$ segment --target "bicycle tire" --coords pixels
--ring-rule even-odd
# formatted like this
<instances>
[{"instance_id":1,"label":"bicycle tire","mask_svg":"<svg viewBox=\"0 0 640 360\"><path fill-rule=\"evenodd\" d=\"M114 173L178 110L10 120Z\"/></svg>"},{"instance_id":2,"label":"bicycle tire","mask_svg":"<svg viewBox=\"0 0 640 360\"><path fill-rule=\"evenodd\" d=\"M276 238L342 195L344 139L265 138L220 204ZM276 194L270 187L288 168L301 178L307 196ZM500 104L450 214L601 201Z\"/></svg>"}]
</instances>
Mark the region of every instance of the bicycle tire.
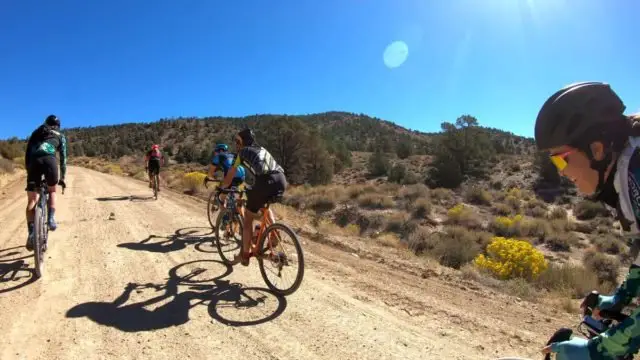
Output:
<instances>
[{"instance_id":1,"label":"bicycle tire","mask_svg":"<svg viewBox=\"0 0 640 360\"><path fill-rule=\"evenodd\" d=\"M216 230L216 226L214 222L214 214L217 210L218 209L214 210L212 207L216 204L217 200L215 192L211 192L207 203L207 214L209 223L212 229Z\"/></svg>"},{"instance_id":2,"label":"bicycle tire","mask_svg":"<svg viewBox=\"0 0 640 360\"><path fill-rule=\"evenodd\" d=\"M262 235L259 243L260 255L257 257L260 270L263 279L270 290L280 295L291 295L299 288L303 280L304 274L304 254L300 242L296 233L288 226L282 223L277 223L277 222L268 226ZM264 247L265 239L268 239L269 233L276 230L281 230L289 235L293 242L298 256L298 265L299 265L295 280L289 288L285 289L279 289L271 282L266 273L264 260L264 251L266 250Z\"/></svg>"},{"instance_id":3,"label":"bicycle tire","mask_svg":"<svg viewBox=\"0 0 640 360\"><path fill-rule=\"evenodd\" d=\"M44 209L42 208L41 201L37 202L35 210L34 225L33 243L34 261L34 271L36 279L42 277L43 259L42 245L45 240L44 239L47 225L44 220Z\"/></svg>"},{"instance_id":4,"label":"bicycle tire","mask_svg":"<svg viewBox=\"0 0 640 360\"><path fill-rule=\"evenodd\" d=\"M243 228L243 224L238 214L233 215L231 213L229 210L224 210L219 212L216 223L216 227L214 228L216 243L216 247L218 251L219 256L225 265L232 265L236 251L230 252L225 252L223 248L223 244L221 240L221 232L226 230L219 228L222 224L222 220L225 214L232 215L232 218L234 221L238 222L239 226L239 235L242 240ZM237 241L236 240L237 250L238 255L242 248L242 243ZM231 255L230 259L226 256Z\"/></svg>"}]
</instances>

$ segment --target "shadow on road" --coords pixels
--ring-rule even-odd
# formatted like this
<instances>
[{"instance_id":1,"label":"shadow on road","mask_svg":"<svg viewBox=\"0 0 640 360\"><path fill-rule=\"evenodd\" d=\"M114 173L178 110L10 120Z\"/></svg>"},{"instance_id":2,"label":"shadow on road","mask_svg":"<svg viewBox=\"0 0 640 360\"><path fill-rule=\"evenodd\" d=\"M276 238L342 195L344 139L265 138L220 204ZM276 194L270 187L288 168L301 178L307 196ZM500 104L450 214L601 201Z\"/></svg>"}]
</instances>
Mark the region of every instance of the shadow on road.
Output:
<instances>
[{"instance_id":1,"label":"shadow on road","mask_svg":"<svg viewBox=\"0 0 640 360\"><path fill-rule=\"evenodd\" d=\"M0 294L16 290L37 281L33 268L31 270L25 260L34 257L24 247L20 246L0 250Z\"/></svg>"},{"instance_id":2,"label":"shadow on road","mask_svg":"<svg viewBox=\"0 0 640 360\"><path fill-rule=\"evenodd\" d=\"M101 325L112 327L125 332L133 332L150 331L184 324L189 321L189 312L191 308L201 305L208 305L208 312L212 318L226 325L235 326L257 325L274 319L284 312L286 305L285 298L272 294L268 289L244 288L240 285L221 279L232 273L232 268L218 261L210 260L198 260L181 264L171 269L166 284L137 284L129 283L122 294L112 302L89 302L77 305L69 310L66 315L69 318L86 317ZM127 304L133 291L140 293L149 290L163 293L140 302ZM149 311L146 307L158 303L163 304Z\"/></svg>"},{"instance_id":3,"label":"shadow on road","mask_svg":"<svg viewBox=\"0 0 640 360\"><path fill-rule=\"evenodd\" d=\"M165 236L151 235L139 242L123 243L116 245L119 247L139 251L144 251L160 253L167 253L184 249L190 244L198 244L207 242L210 243L213 239L211 235L213 234L212 230L207 227L195 227L191 228L185 228L177 230L173 235Z\"/></svg>"},{"instance_id":4,"label":"shadow on road","mask_svg":"<svg viewBox=\"0 0 640 360\"><path fill-rule=\"evenodd\" d=\"M149 201L155 200L153 196L154 195L147 196L132 195L128 196L121 196L101 197L95 198L95 200L103 202L110 201L130 201L134 202Z\"/></svg>"}]
</instances>

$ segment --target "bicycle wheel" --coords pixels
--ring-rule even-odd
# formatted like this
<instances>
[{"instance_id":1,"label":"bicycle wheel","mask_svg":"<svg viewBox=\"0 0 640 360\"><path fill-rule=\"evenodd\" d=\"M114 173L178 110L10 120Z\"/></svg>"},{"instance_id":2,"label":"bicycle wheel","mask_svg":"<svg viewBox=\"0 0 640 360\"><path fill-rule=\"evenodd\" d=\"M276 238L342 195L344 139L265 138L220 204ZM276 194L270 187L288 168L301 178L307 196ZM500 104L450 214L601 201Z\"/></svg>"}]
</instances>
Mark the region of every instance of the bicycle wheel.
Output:
<instances>
[{"instance_id":1,"label":"bicycle wheel","mask_svg":"<svg viewBox=\"0 0 640 360\"><path fill-rule=\"evenodd\" d=\"M230 211L225 209L225 210L219 212L216 223L216 227L214 229L217 249L221 259L226 265L231 265L234 259L235 255L239 254L241 250L243 225L240 218L237 214L232 215ZM228 215L227 220L223 221L225 215ZM236 223L237 225L237 232L234 228Z\"/></svg>"},{"instance_id":2,"label":"bicycle wheel","mask_svg":"<svg viewBox=\"0 0 640 360\"><path fill-rule=\"evenodd\" d=\"M43 244L44 242L47 224L44 220L44 211L39 202L35 207L34 230L33 242L34 260L34 267L36 279L42 277L42 270L44 258L43 257Z\"/></svg>"},{"instance_id":3,"label":"bicycle wheel","mask_svg":"<svg viewBox=\"0 0 640 360\"><path fill-rule=\"evenodd\" d=\"M304 274L304 258L303 251L296 233L292 229L286 225L281 223L274 223L266 229L260 240L259 246L260 250L258 258L258 262L261 274L269 289L281 295L289 295L293 293L298 289L302 282ZM294 270L295 276L284 275L283 269L288 269L293 265L297 265L297 270ZM292 277L294 279L291 285L279 286L280 280L284 280ZM284 245L291 246L295 250L295 254L288 252ZM274 269L267 270L267 265L272 265ZM269 276L271 274L275 275L276 279L272 280Z\"/></svg>"},{"instance_id":4,"label":"bicycle wheel","mask_svg":"<svg viewBox=\"0 0 640 360\"><path fill-rule=\"evenodd\" d=\"M219 207L218 202L217 204L216 192L212 192L209 197L207 204L207 213L209 222L212 229L213 229L217 228L214 222L214 213L218 211Z\"/></svg>"}]
</instances>

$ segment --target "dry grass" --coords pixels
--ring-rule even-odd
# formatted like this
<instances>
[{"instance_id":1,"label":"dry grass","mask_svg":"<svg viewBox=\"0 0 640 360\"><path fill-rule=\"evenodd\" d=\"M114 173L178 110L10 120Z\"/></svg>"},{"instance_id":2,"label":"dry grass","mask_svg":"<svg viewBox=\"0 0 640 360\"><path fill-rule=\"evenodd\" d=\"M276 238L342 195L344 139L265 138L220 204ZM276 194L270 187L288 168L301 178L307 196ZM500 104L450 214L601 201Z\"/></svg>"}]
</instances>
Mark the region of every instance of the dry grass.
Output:
<instances>
[{"instance_id":1,"label":"dry grass","mask_svg":"<svg viewBox=\"0 0 640 360\"><path fill-rule=\"evenodd\" d=\"M486 206L490 205L493 198L491 194L486 190L478 186L471 186L465 193L465 200L469 203L477 205L482 205Z\"/></svg>"},{"instance_id":2,"label":"dry grass","mask_svg":"<svg viewBox=\"0 0 640 360\"><path fill-rule=\"evenodd\" d=\"M597 217L602 216L606 217L610 215L609 211L603 205L599 203L586 200L582 200L575 205L574 209L574 213L577 219L582 220L588 220L593 219Z\"/></svg>"},{"instance_id":3,"label":"dry grass","mask_svg":"<svg viewBox=\"0 0 640 360\"><path fill-rule=\"evenodd\" d=\"M389 209L395 207L396 205L395 201L391 197L374 193L361 194L358 198L358 202L361 207L368 209Z\"/></svg>"},{"instance_id":4,"label":"dry grass","mask_svg":"<svg viewBox=\"0 0 640 360\"><path fill-rule=\"evenodd\" d=\"M13 173L14 169L14 164L12 161L2 158L0 158L0 173Z\"/></svg>"}]
</instances>

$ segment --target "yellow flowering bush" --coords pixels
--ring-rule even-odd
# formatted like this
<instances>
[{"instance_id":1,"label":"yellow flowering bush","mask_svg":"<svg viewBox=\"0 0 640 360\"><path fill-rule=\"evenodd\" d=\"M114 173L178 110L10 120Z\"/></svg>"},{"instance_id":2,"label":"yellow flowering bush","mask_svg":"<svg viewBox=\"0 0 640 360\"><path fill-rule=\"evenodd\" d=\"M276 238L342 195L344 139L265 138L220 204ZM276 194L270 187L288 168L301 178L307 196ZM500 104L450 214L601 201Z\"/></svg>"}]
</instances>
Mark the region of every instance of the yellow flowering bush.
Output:
<instances>
[{"instance_id":1,"label":"yellow flowering bush","mask_svg":"<svg viewBox=\"0 0 640 360\"><path fill-rule=\"evenodd\" d=\"M192 192L196 192L200 190L203 185L204 180L206 176L206 174L199 172L190 172L185 174L183 178L183 185L185 189Z\"/></svg>"},{"instance_id":2,"label":"yellow flowering bush","mask_svg":"<svg viewBox=\"0 0 640 360\"><path fill-rule=\"evenodd\" d=\"M492 229L497 235L504 236L513 236L517 234L518 229L522 222L524 218L522 215L518 214L513 217L500 216L495 218L491 225Z\"/></svg>"},{"instance_id":3,"label":"yellow flowering bush","mask_svg":"<svg viewBox=\"0 0 640 360\"><path fill-rule=\"evenodd\" d=\"M448 216L447 223L467 227L472 229L481 227L481 220L477 214L470 208L462 204L458 204L448 210L447 215Z\"/></svg>"},{"instance_id":4,"label":"yellow flowering bush","mask_svg":"<svg viewBox=\"0 0 640 360\"><path fill-rule=\"evenodd\" d=\"M119 164L108 164L103 168L103 172L108 173L106 174L122 175L123 173L123 171Z\"/></svg>"},{"instance_id":5,"label":"yellow flowering bush","mask_svg":"<svg viewBox=\"0 0 640 360\"><path fill-rule=\"evenodd\" d=\"M535 279L548 268L548 264L542 253L526 241L501 237L494 237L491 242L487 247L487 255L481 254L474 259L474 263L478 268L489 271L493 275L498 278L504 280L515 278L523 278L529 280Z\"/></svg>"}]
</instances>

